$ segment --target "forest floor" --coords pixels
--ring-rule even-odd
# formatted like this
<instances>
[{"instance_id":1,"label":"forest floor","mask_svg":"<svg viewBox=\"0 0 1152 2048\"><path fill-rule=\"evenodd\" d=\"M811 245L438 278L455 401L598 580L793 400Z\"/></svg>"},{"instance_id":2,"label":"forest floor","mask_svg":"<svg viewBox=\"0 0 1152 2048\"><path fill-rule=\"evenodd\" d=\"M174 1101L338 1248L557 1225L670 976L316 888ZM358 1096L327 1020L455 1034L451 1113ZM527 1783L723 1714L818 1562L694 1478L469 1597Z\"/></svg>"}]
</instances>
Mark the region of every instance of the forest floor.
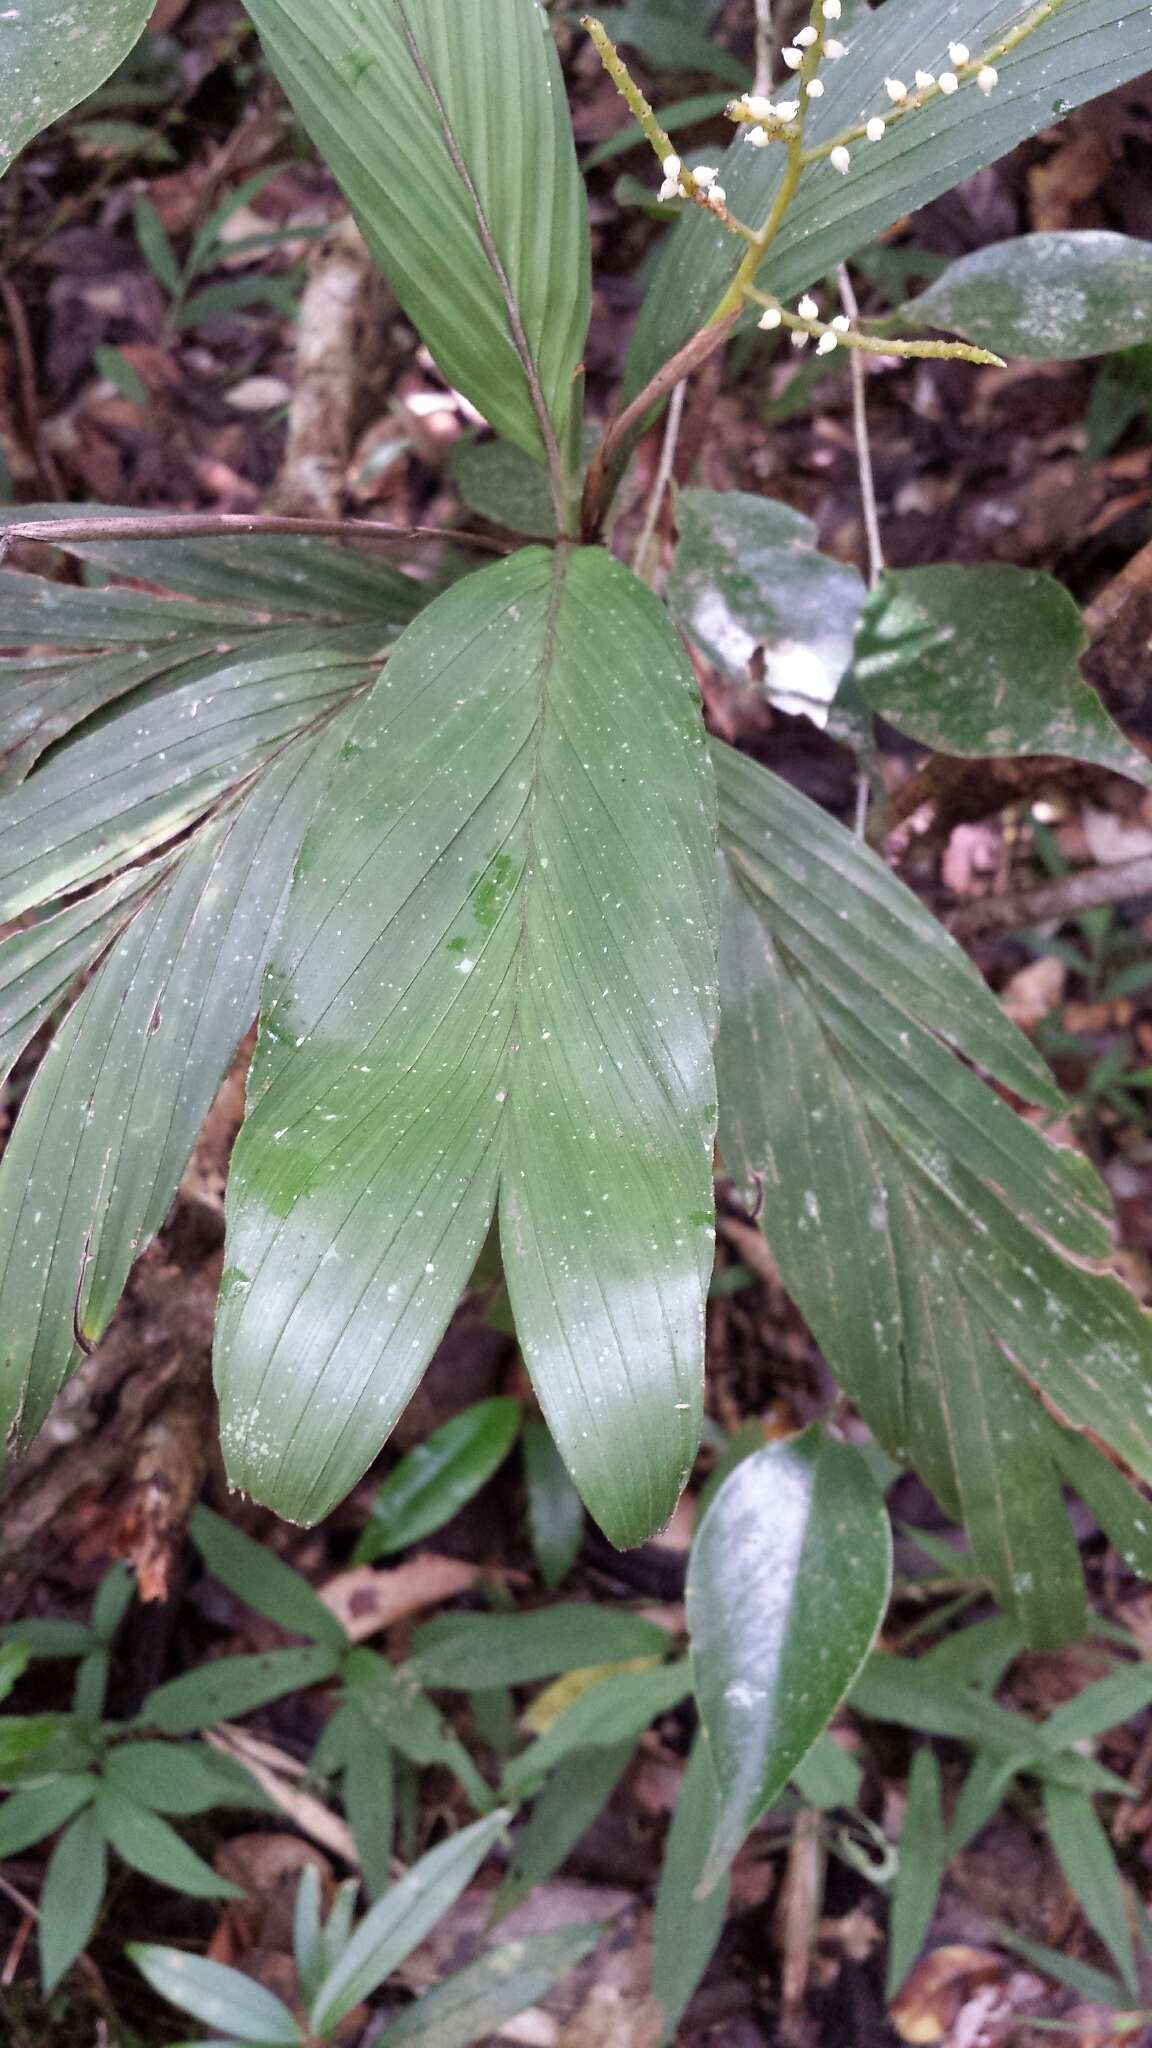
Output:
<instances>
[{"instance_id":1,"label":"forest floor","mask_svg":"<svg viewBox=\"0 0 1152 2048\"><path fill-rule=\"evenodd\" d=\"M233 0L162 0L153 32L112 87L29 149L0 192L0 452L9 498L224 512L337 507L410 525L460 518L450 460L477 421L442 381L382 284L364 286L333 181L304 145ZM156 1598L133 1607L117 1641L110 1710L128 1716L151 1686L207 1659L283 1640L206 1574L178 1533L197 1490L322 1588L341 1587L373 1492L396 1458L471 1401L528 1389L514 1346L482 1293L467 1300L380 1464L323 1527L301 1534L227 1497L208 1444L210 1329L222 1244L222 1187L244 1087L241 1061L219 1099L166 1230L141 1261L117 1320L41 1444L0 1495L0 1625L22 1616L83 1619L111 1558L130 1555ZM857 1865L785 1826L759 1829L739 1861L726 1933L677 2038L692 2048L881 2048L886 2041L988 2043L1118 2039L1110 2017L998 1946L997 1925L1100 1967L1108 1961L1061 1878L1034 1809L1008 1804L950 1869L919 1968L891 2016L884 2001L885 1900ZM1050 570L1087 604L1150 538L1152 364L1020 365L1005 373L924 361L870 367L867 390L884 546L890 565L995 561ZM0 1882L0 2038L12 2048L114 2048L166 2039L164 2013L121 1957L126 1938L181 1941L275 1979L287 1943L286 1884L302 1857L326 1854L290 1810L278 1818L197 1822L192 1838L219 1869L245 1872L253 1895L241 1906L189 1900L120 1871L88 1964L47 2009L36 1992L31 1913L43 1851L24 1851ZM1152 1236L1152 1096L1124 1078L1152 1065L1152 976L1116 975L1149 957L1151 895L1063 932L1085 955L978 930L971 949L1013 1015L1043 1043L1074 1103L1074 1125L1116 1197L1125 1272L1148 1299ZM645 1997L655 1869L688 1751L684 1709L650 1729L602 1815L519 1913L524 1929L597 1918L610 1924L597 1955L509 2041L560 2048L653 2048ZM1152 239L1152 79L1093 105L904 223L857 266L859 292L891 303L944 259L1028 229L1105 226ZM1040 804L1050 865L1077 867L1152 853L1152 798L1106 771L1049 762L959 773L908 819L888 849L904 877L944 916L1045 875L1028 821ZM826 552L862 564L865 546L848 380L821 363L737 349L690 394L676 457L678 480L781 497L815 520ZM360 1621L375 1645L401 1655L413 1621L475 1594L445 1558L530 1606L557 1597L647 1605L674 1625L681 1611L691 1495L664 1540L619 1557L589 1528L560 1597L544 1590L525 1531L522 1483L514 1463L414 1552L406 1611ZM828 1407L828 1372L737 1205L722 1199L717 1287L709 1311L709 1413L718 1426L781 1433ZM610 405L657 227L620 176L650 177L640 152L591 173L597 290L587 361L592 408ZM856 769L844 748L700 667L710 724L845 819L852 815ZM1127 733L1152 749L1152 588L1089 656L1092 677ZM912 1531L948 1532L925 1488L907 1476L891 1492L900 1586L888 1626L894 1644L943 1608L949 1584L927 1577ZM1141 1790L1115 1821L1125 1867L1141 1892L1152 1892L1152 1716L1113 1730L1098 1755ZM328 269L355 287L354 347L311 367L312 410L299 399L295 316L305 284ZM885 1835L898 1836L914 1734L844 1719L838 1734L865 1769L862 1806ZM1078 1523L1097 1617L1126 1625L1152 1656L1152 1604L1082 1509ZM1029 1715L1066 1700L1104 1667L1092 1644L1016 1659L999 1697ZM580 37L562 30L582 154L621 128L622 107ZM302 1691L254 1715L248 1726L289 1763L309 1757L328 1711L325 1693ZM424 1983L468 1947L485 1901L481 1887L420 1951L410 1983ZM436 1840L457 1796L445 1771L423 1776L414 1839ZM656 433L636 457L621 536L637 531L659 451ZM41 1664L22 1682L22 1712L66 1705L59 1665ZM719 45L748 59L751 11L733 0L718 22ZM724 90L712 79L647 72L655 98ZM238 192L196 274L184 266L197 229ZM893 738L882 765L894 792L915 769L915 758ZM8 1123L33 1069L24 1062L0 1111ZM957 1782L963 1749L940 1743L946 1786ZM691 139L720 140L724 122L704 120Z\"/></svg>"}]
</instances>

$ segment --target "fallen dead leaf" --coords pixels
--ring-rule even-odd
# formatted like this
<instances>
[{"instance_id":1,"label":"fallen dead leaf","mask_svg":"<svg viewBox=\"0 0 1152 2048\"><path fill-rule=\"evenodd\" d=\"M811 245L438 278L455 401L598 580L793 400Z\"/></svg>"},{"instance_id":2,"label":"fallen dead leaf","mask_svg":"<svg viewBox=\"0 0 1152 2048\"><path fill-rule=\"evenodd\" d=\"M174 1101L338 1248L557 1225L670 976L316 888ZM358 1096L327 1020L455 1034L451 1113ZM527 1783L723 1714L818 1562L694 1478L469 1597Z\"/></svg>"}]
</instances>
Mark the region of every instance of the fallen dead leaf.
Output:
<instances>
[{"instance_id":1,"label":"fallen dead leaf","mask_svg":"<svg viewBox=\"0 0 1152 2048\"><path fill-rule=\"evenodd\" d=\"M290 1780L300 1770L294 1759L249 1736L244 1730L228 1725L206 1732L205 1739L217 1749L239 1761L281 1811L314 1842L357 1870L360 1860L351 1831L318 1797L302 1790Z\"/></svg>"},{"instance_id":2,"label":"fallen dead leaf","mask_svg":"<svg viewBox=\"0 0 1152 2048\"><path fill-rule=\"evenodd\" d=\"M1010 1020L1025 1030L1043 1020L1062 1001L1068 972L1066 963L1054 955L1045 954L1014 973L1006 983L1000 995L1001 1006Z\"/></svg>"},{"instance_id":3,"label":"fallen dead leaf","mask_svg":"<svg viewBox=\"0 0 1152 2048\"><path fill-rule=\"evenodd\" d=\"M1003 1959L993 1952L963 1944L949 1944L933 1950L915 1966L890 2010L890 2019L901 2040L920 2048L944 2041L966 2003L977 1990L1005 1979L1009 1970Z\"/></svg>"},{"instance_id":4,"label":"fallen dead leaf","mask_svg":"<svg viewBox=\"0 0 1152 2048\"><path fill-rule=\"evenodd\" d=\"M361 1641L423 1607L436 1606L468 1590L480 1575L480 1567L427 1552L389 1570L362 1566L337 1575L320 1589L320 1597L355 1641Z\"/></svg>"}]
</instances>

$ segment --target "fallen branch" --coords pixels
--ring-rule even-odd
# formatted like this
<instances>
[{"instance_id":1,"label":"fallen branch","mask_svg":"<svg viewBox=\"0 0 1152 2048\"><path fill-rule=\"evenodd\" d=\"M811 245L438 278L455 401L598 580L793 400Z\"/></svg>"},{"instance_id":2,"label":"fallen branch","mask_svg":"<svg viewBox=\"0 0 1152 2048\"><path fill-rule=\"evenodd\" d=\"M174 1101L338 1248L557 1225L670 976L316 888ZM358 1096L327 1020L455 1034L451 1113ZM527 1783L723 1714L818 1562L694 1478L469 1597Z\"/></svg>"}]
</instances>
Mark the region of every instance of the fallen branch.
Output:
<instances>
[{"instance_id":1,"label":"fallen branch","mask_svg":"<svg viewBox=\"0 0 1152 2048\"><path fill-rule=\"evenodd\" d=\"M441 539L505 555L506 543L467 530L436 526L405 526L383 521L304 518L266 514L150 513L120 516L15 522L0 533L0 561L17 542L36 542L66 548L71 544L110 540L152 540L287 535L343 540L366 540L407 543L418 539Z\"/></svg>"},{"instance_id":2,"label":"fallen branch","mask_svg":"<svg viewBox=\"0 0 1152 2048\"><path fill-rule=\"evenodd\" d=\"M1124 862L1075 871L1038 886L1001 895L991 895L964 906L945 920L954 937L963 939L984 933L1022 928L1052 920L1063 921L1086 910L1108 904L1122 902L1152 892L1152 855L1142 855Z\"/></svg>"}]
</instances>

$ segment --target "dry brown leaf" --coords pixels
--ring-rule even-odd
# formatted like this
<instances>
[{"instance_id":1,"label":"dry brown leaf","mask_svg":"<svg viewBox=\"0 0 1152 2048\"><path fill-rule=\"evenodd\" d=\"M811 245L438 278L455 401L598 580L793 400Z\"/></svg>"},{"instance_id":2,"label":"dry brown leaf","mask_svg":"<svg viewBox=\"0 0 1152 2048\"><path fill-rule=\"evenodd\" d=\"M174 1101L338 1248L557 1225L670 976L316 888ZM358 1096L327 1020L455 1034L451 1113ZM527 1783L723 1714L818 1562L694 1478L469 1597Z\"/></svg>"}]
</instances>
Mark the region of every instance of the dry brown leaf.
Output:
<instances>
[{"instance_id":1,"label":"dry brown leaf","mask_svg":"<svg viewBox=\"0 0 1152 2048\"><path fill-rule=\"evenodd\" d=\"M1003 1959L993 1952L963 1944L949 1944L933 1950L915 1966L890 2010L890 2019L901 2040L921 2048L944 2041L962 2009L975 1992L1005 1978L1009 1970Z\"/></svg>"},{"instance_id":2,"label":"dry brown leaf","mask_svg":"<svg viewBox=\"0 0 1152 2048\"><path fill-rule=\"evenodd\" d=\"M286 1756L274 1767L269 1761L270 1745L254 1741L242 1730L229 1725L205 1732L205 1738L211 1745L240 1762L281 1811L309 1838L353 1868L358 1870L360 1860L351 1831L343 1820L314 1795L303 1791L289 1780L298 1773L298 1767L292 1758Z\"/></svg>"},{"instance_id":3,"label":"dry brown leaf","mask_svg":"<svg viewBox=\"0 0 1152 2048\"><path fill-rule=\"evenodd\" d=\"M1044 954L1010 976L1000 996L1001 1006L1010 1020L1025 1030L1041 1021L1062 1001L1068 972L1066 963L1053 955Z\"/></svg>"},{"instance_id":4,"label":"dry brown leaf","mask_svg":"<svg viewBox=\"0 0 1152 2048\"><path fill-rule=\"evenodd\" d=\"M468 1590L480 1575L480 1567L427 1552L389 1570L365 1565L337 1575L320 1589L320 1596L354 1641L361 1641L414 1612L442 1603Z\"/></svg>"}]
</instances>

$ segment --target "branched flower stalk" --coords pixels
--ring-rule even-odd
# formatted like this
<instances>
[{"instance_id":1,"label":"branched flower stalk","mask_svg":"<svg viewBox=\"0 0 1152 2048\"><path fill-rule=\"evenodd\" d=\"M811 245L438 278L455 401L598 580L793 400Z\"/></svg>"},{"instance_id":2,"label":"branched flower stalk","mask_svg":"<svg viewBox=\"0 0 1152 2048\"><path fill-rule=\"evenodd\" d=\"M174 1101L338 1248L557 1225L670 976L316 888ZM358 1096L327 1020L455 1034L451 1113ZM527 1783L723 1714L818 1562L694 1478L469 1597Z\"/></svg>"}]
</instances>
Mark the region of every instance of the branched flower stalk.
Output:
<instances>
[{"instance_id":1,"label":"branched flower stalk","mask_svg":"<svg viewBox=\"0 0 1152 2048\"><path fill-rule=\"evenodd\" d=\"M661 163L664 177L659 196L688 198L746 245L736 273L699 333L664 367L609 431L589 473L584 522L586 535L597 531L629 433L647 417L669 389L710 353L709 336L719 346L750 303L762 306L761 328L788 330L796 348L814 340L819 354L841 347L882 356L951 359L1004 368L1000 357L965 343L895 339L867 333L842 314L825 323L814 300L806 293L793 314L757 288L756 281L807 170L825 162L840 176L850 175L855 143L880 144L895 124L970 85L987 97L999 86L999 63L1060 10L1065 0L1039 0L1012 29L978 54L961 42L948 43L946 67L937 72L917 69L911 84L899 78L886 79L883 109L818 144L806 146L806 124L812 105L824 97L823 63L840 61L851 53L833 33L842 17L842 0L813 0L808 22L781 53L789 96L775 101L756 90L733 101L726 110L753 148L781 147L787 152L783 174L764 221L755 227L731 214L716 167L685 165L601 23L588 16L583 21L605 67Z\"/></svg>"}]
</instances>

